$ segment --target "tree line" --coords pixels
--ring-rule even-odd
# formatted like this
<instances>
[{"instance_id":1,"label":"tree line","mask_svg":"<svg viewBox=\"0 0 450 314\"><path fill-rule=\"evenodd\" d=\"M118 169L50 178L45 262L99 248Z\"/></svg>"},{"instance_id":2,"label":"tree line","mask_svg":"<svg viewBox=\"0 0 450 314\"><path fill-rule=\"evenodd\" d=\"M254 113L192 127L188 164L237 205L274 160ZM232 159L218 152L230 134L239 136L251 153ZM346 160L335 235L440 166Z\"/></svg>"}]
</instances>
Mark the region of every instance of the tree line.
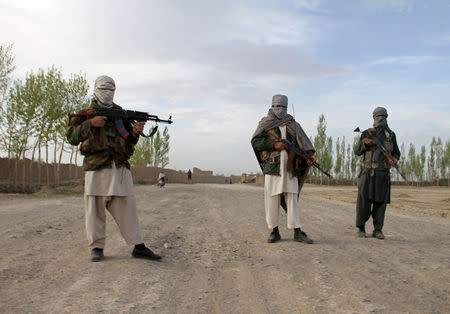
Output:
<instances>
[{"instance_id":1,"label":"tree line","mask_svg":"<svg viewBox=\"0 0 450 314\"><path fill-rule=\"evenodd\" d=\"M64 77L61 69L54 66L49 68L27 73L24 80L12 80L12 74L15 69L12 45L1 44L0 50L0 130L3 135L0 139L0 150L7 155L8 161L12 163L8 165L8 185L18 183L18 160L23 160L27 157L33 161L38 161L37 167L45 166L47 170L45 178L40 178L41 172L38 168L38 185L50 183L49 164L56 166L54 182L59 183L59 168L65 155L69 159L69 163L77 165L79 156L78 147L67 145L65 136L68 122L67 112L77 112L90 104L90 97L88 97L89 85L84 74L80 73ZM447 179L450 184L449 158L450 154L450 141L434 136L428 149L423 144L418 150L411 142L406 150L405 143L400 145L402 157L399 161L399 167L410 181L420 182L427 181L437 182L441 179ZM331 171L335 178L354 181L360 169L360 158L353 153L360 137L349 138L341 137L335 139L327 134L327 125L323 113L318 120L316 136L311 139L316 149L316 155L323 168ZM161 134L159 129L152 138L141 138L130 161L132 165L143 166L166 167L169 163L170 136L166 126ZM20 181L25 182L26 173L31 173L33 164L30 162L30 169L25 169L25 163L22 163L22 177ZM320 183L328 182L321 173L313 170L312 175L320 180ZM399 176L394 172L394 179L400 180Z\"/></svg>"},{"instance_id":2,"label":"tree line","mask_svg":"<svg viewBox=\"0 0 450 314\"><path fill-rule=\"evenodd\" d=\"M12 75L16 67L11 45L0 44L0 130L3 135L0 139L0 149L8 157L8 184L16 185L19 180L24 184L27 173L32 173L33 163L29 163L31 169L25 169L25 162L21 163L23 178L17 178L19 163L16 161L27 158L38 162L38 186L45 182L48 186L50 181L49 166L51 162L56 168L54 182L58 185L60 176L59 169L65 155L69 159L69 163L77 165L79 156L78 147L67 144L66 137L68 122L68 112L77 112L89 105L91 100L88 96L89 86L85 74L79 73L64 77L62 69L53 66L45 70L40 68L37 72L30 71L26 74L25 79L12 80ZM169 150L169 137L168 131L166 127L161 135L158 130L153 138L146 138L137 145L136 152L131 163L138 165L166 166L169 162L168 154ZM41 166L46 166L46 178L41 178Z\"/></svg>"},{"instance_id":3,"label":"tree line","mask_svg":"<svg viewBox=\"0 0 450 314\"><path fill-rule=\"evenodd\" d=\"M428 149L424 144L417 150L414 144L410 143L407 150L403 142L400 146L401 157L398 164L400 169L405 175L409 181L418 183L426 181L439 184L439 180L446 179L450 187L450 171L449 167L450 151L450 140L444 140L439 137L433 137ZM359 135L354 137L347 144L345 137L334 139L326 133L327 126L324 114L319 117L317 128L317 135L311 139L316 150L316 157L324 169L329 169L336 179L351 180L355 180L360 170L361 162L361 157L355 155L354 150L360 139ZM318 177L322 183L325 179L324 176L316 170L313 170L313 176ZM393 175L394 180L398 181L402 180L397 172L394 170Z\"/></svg>"}]
</instances>

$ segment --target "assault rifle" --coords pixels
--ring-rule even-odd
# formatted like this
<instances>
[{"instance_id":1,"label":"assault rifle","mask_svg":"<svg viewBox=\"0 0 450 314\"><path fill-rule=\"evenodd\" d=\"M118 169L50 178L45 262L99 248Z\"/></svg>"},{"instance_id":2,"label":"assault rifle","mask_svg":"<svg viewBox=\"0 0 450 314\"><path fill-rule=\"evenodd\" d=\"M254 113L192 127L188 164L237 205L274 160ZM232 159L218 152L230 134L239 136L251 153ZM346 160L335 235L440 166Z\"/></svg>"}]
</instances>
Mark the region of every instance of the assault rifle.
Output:
<instances>
[{"instance_id":1,"label":"assault rifle","mask_svg":"<svg viewBox=\"0 0 450 314\"><path fill-rule=\"evenodd\" d=\"M383 145L382 143L377 136L369 134L367 138L372 139L375 143L377 147L377 151L380 150L383 155L390 161L392 161L394 158L386 149ZM403 179L408 183L408 181L404 174L402 173L398 167L397 163L392 167L394 167ZM354 131L354 132L361 133L360 129L358 126Z\"/></svg>"},{"instance_id":2,"label":"assault rifle","mask_svg":"<svg viewBox=\"0 0 450 314\"><path fill-rule=\"evenodd\" d=\"M279 140L279 141L286 145L289 151L293 151L294 152L303 159L312 161L312 165L320 171L330 178L332 178L332 177L328 172L321 168L321 167L317 162L313 161L312 157L305 151L300 148L295 146L294 144L287 140L283 139Z\"/></svg>"},{"instance_id":3,"label":"assault rifle","mask_svg":"<svg viewBox=\"0 0 450 314\"><path fill-rule=\"evenodd\" d=\"M123 118L132 122L153 121L157 123L159 122L171 124L173 123L171 115L168 120L164 120L155 115L151 115L146 112L109 108L98 108L95 112L85 113L68 113L69 119L69 127L70 125L71 118L76 117L84 117L103 116L107 117L108 121L115 122L120 133L123 128ZM145 137L150 137L154 135L158 128L157 124L152 130L149 135L140 134Z\"/></svg>"}]
</instances>

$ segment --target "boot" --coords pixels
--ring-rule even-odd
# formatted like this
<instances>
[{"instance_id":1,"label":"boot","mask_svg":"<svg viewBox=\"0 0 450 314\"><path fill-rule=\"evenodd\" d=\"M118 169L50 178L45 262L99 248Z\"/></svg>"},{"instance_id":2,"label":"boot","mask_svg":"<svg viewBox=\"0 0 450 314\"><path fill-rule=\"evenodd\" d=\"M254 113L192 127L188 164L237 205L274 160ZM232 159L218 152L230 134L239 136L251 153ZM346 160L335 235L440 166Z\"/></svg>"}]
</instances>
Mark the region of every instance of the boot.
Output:
<instances>
[{"instance_id":1,"label":"boot","mask_svg":"<svg viewBox=\"0 0 450 314\"><path fill-rule=\"evenodd\" d=\"M365 227L364 226L360 226L359 228L358 226L359 230L357 232L357 237L362 238L366 238L367 236L365 231Z\"/></svg>"},{"instance_id":2,"label":"boot","mask_svg":"<svg viewBox=\"0 0 450 314\"><path fill-rule=\"evenodd\" d=\"M96 262L100 261L104 259L103 250L102 248L93 248L91 251L91 257L90 257L92 262Z\"/></svg>"},{"instance_id":3,"label":"boot","mask_svg":"<svg viewBox=\"0 0 450 314\"><path fill-rule=\"evenodd\" d=\"M313 240L308 237L305 232L304 232L299 228L295 228L294 231L294 240L299 242L303 242L308 244L312 244L313 242Z\"/></svg>"},{"instance_id":4,"label":"boot","mask_svg":"<svg viewBox=\"0 0 450 314\"><path fill-rule=\"evenodd\" d=\"M280 240L281 238L278 228L279 227L275 227L271 233L268 239L268 243L274 243Z\"/></svg>"},{"instance_id":5,"label":"boot","mask_svg":"<svg viewBox=\"0 0 450 314\"><path fill-rule=\"evenodd\" d=\"M152 260L160 260L161 258L161 256L151 251L149 248L145 247L141 249L135 246L135 247L132 252L132 256L136 258L140 258Z\"/></svg>"},{"instance_id":6,"label":"boot","mask_svg":"<svg viewBox=\"0 0 450 314\"><path fill-rule=\"evenodd\" d=\"M381 230L374 230L372 235L373 237L381 240L385 239L385 237Z\"/></svg>"}]
</instances>

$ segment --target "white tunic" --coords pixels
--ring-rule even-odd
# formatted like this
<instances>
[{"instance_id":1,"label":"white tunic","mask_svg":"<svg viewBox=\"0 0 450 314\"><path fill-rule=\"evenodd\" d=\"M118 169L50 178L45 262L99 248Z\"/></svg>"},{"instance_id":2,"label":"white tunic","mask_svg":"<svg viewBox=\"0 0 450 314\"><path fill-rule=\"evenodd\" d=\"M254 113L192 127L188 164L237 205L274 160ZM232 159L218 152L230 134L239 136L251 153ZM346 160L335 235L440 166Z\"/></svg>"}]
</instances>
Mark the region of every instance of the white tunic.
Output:
<instances>
[{"instance_id":1,"label":"white tunic","mask_svg":"<svg viewBox=\"0 0 450 314\"><path fill-rule=\"evenodd\" d=\"M274 175L265 175L265 188L269 195L273 196L284 193L294 193L298 194L298 178L292 175L292 172L287 172L286 168L288 156L287 150L280 151L280 176ZM279 127L281 134L282 139L286 139L286 126Z\"/></svg>"},{"instance_id":2,"label":"white tunic","mask_svg":"<svg viewBox=\"0 0 450 314\"><path fill-rule=\"evenodd\" d=\"M112 162L112 168L104 168L100 170L90 171L85 171L85 195L98 196L128 196L135 195L133 185L131 171L125 167L116 168L115 163Z\"/></svg>"}]
</instances>

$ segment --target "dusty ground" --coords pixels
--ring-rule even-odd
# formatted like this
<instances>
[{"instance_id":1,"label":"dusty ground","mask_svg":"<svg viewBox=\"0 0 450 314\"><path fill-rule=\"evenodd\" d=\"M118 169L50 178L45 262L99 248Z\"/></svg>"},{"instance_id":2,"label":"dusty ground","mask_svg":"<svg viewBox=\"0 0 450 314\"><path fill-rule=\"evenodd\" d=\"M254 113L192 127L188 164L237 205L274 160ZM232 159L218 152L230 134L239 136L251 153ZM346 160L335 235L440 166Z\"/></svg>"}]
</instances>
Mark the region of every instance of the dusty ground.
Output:
<instances>
[{"instance_id":1,"label":"dusty ground","mask_svg":"<svg viewBox=\"0 0 450 314\"><path fill-rule=\"evenodd\" d=\"M131 248L124 243L114 222L108 215L106 260L99 263L90 263L84 232L82 196L77 194L0 195L0 313L302 313L448 313L450 308L450 222L448 218L450 190L446 188L393 188L393 204L388 207L385 228L386 240L356 238L353 226L355 187L331 187L305 186L301 204L301 218L304 229L316 244L306 245L292 241L292 231L285 229L286 216L280 214L280 225L283 241L275 244L266 243L269 232L265 225L262 188L248 185L172 185L160 189L154 186L135 186L143 231L147 243L164 257L160 263L130 258ZM164 249L164 243L169 243L173 248Z\"/></svg>"}]
</instances>

